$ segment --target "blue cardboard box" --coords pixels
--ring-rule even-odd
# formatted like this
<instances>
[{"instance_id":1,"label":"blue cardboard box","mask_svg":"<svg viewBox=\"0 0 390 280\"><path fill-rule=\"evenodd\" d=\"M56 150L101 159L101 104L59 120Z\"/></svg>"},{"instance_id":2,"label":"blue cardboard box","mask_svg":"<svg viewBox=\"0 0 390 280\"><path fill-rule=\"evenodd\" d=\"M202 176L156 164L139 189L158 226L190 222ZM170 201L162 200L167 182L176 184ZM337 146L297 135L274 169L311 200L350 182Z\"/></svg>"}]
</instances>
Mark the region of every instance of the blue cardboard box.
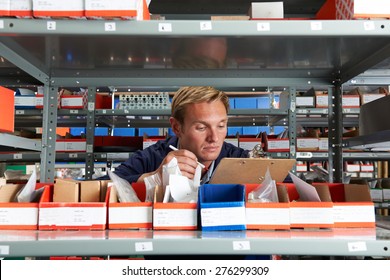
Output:
<instances>
[{"instance_id":1,"label":"blue cardboard box","mask_svg":"<svg viewBox=\"0 0 390 280\"><path fill-rule=\"evenodd\" d=\"M235 109L256 109L257 107L257 98L255 97L238 97L240 98L235 98Z\"/></svg>"},{"instance_id":2,"label":"blue cardboard box","mask_svg":"<svg viewBox=\"0 0 390 280\"><path fill-rule=\"evenodd\" d=\"M135 136L135 128L114 128L113 131L113 136Z\"/></svg>"},{"instance_id":3,"label":"blue cardboard box","mask_svg":"<svg viewBox=\"0 0 390 280\"><path fill-rule=\"evenodd\" d=\"M222 230L246 230L245 211L245 186L240 184L206 184L200 186L199 193L199 203L201 223L201 227L203 231Z\"/></svg>"}]
</instances>

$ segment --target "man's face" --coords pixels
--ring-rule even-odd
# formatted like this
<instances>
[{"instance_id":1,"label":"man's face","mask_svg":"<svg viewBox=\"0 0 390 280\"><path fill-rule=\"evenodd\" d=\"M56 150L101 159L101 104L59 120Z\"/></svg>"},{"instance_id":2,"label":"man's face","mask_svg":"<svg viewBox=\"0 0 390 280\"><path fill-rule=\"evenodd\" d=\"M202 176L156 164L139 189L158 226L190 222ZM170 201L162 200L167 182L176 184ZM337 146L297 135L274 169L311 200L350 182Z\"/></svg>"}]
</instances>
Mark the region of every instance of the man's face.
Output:
<instances>
[{"instance_id":1,"label":"man's face","mask_svg":"<svg viewBox=\"0 0 390 280\"><path fill-rule=\"evenodd\" d=\"M186 112L183 125L181 125L173 118L172 125L173 129L179 139L180 149L187 149L195 154L200 162L206 164L216 159L220 153L223 143L227 133L227 113L225 107L221 101L208 102L187 105Z\"/></svg>"}]
</instances>

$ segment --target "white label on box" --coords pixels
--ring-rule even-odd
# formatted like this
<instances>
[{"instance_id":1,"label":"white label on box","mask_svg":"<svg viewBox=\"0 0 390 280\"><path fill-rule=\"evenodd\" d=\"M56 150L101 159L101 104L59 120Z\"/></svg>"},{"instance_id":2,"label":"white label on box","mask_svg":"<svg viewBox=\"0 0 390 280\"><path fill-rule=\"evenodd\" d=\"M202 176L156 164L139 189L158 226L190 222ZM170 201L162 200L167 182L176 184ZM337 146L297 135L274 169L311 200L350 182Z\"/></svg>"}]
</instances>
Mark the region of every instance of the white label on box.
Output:
<instances>
[{"instance_id":1,"label":"white label on box","mask_svg":"<svg viewBox=\"0 0 390 280\"><path fill-rule=\"evenodd\" d=\"M180 227L197 226L197 209L153 209L153 227Z\"/></svg>"},{"instance_id":2,"label":"white label on box","mask_svg":"<svg viewBox=\"0 0 390 280\"><path fill-rule=\"evenodd\" d=\"M138 206L136 207L109 207L109 223L112 224L121 224L142 223L152 223L152 208L151 206L147 207Z\"/></svg>"},{"instance_id":3,"label":"white label on box","mask_svg":"<svg viewBox=\"0 0 390 280\"><path fill-rule=\"evenodd\" d=\"M285 140L268 140L268 150L270 151L274 150L278 150L282 149L289 150L290 146L289 144L289 140L287 139Z\"/></svg>"},{"instance_id":4,"label":"white label on box","mask_svg":"<svg viewBox=\"0 0 390 280\"><path fill-rule=\"evenodd\" d=\"M373 172L374 170L374 166L372 165L361 165L360 168L362 172Z\"/></svg>"},{"instance_id":5,"label":"white label on box","mask_svg":"<svg viewBox=\"0 0 390 280\"><path fill-rule=\"evenodd\" d=\"M328 151L329 149L329 143L328 145L329 141L328 138L320 138L318 144L319 142L319 150L322 151Z\"/></svg>"},{"instance_id":6,"label":"white label on box","mask_svg":"<svg viewBox=\"0 0 390 280\"><path fill-rule=\"evenodd\" d=\"M236 146L237 148L239 145L239 143L237 138L233 139L229 138L226 138L225 141L226 143L230 143Z\"/></svg>"},{"instance_id":7,"label":"white label on box","mask_svg":"<svg viewBox=\"0 0 390 280\"><path fill-rule=\"evenodd\" d=\"M297 95L296 100L296 106L306 106L313 107L314 105L314 97L312 96L307 96L301 97L303 96L298 97Z\"/></svg>"},{"instance_id":8,"label":"white label on box","mask_svg":"<svg viewBox=\"0 0 390 280\"><path fill-rule=\"evenodd\" d=\"M201 214L202 226L206 227L211 226L218 226L241 225L245 225L245 207L229 207L207 208L201 208Z\"/></svg>"},{"instance_id":9,"label":"white label on box","mask_svg":"<svg viewBox=\"0 0 390 280\"><path fill-rule=\"evenodd\" d=\"M136 242L135 245L135 250L136 252L140 252L153 251L153 243L151 242Z\"/></svg>"},{"instance_id":10,"label":"white label on box","mask_svg":"<svg viewBox=\"0 0 390 280\"><path fill-rule=\"evenodd\" d=\"M253 149L257 144L261 144L261 140L260 139L257 141L250 141L252 142L242 141L240 139L239 143L239 147L245 150L253 150Z\"/></svg>"},{"instance_id":11,"label":"white label on box","mask_svg":"<svg viewBox=\"0 0 390 280\"><path fill-rule=\"evenodd\" d=\"M82 107L84 106L83 102L83 98L82 96L78 97L70 97L68 98L64 96L62 96L61 99L61 107Z\"/></svg>"},{"instance_id":12,"label":"white label on box","mask_svg":"<svg viewBox=\"0 0 390 280\"><path fill-rule=\"evenodd\" d=\"M35 97L35 106L43 107L43 102L44 98L41 96L37 97Z\"/></svg>"},{"instance_id":13,"label":"white label on box","mask_svg":"<svg viewBox=\"0 0 390 280\"><path fill-rule=\"evenodd\" d=\"M60 141L56 141L56 151L85 151L86 149L86 142L84 141L72 142Z\"/></svg>"},{"instance_id":14,"label":"white label on box","mask_svg":"<svg viewBox=\"0 0 390 280\"><path fill-rule=\"evenodd\" d=\"M290 207L290 223L293 224L328 224L330 225L334 223L333 214L333 208L315 207Z\"/></svg>"},{"instance_id":15,"label":"white label on box","mask_svg":"<svg viewBox=\"0 0 390 280\"><path fill-rule=\"evenodd\" d=\"M0 225L38 225L38 207L1 207L0 210Z\"/></svg>"},{"instance_id":16,"label":"white label on box","mask_svg":"<svg viewBox=\"0 0 390 280\"><path fill-rule=\"evenodd\" d=\"M35 107L36 105L36 100L35 96L30 96L26 97L20 96L15 96L14 101L15 106L28 106Z\"/></svg>"},{"instance_id":17,"label":"white label on box","mask_svg":"<svg viewBox=\"0 0 390 280\"><path fill-rule=\"evenodd\" d=\"M145 149L154 144L157 143L157 140L152 140L154 141L143 141L143 149Z\"/></svg>"},{"instance_id":18,"label":"white label on box","mask_svg":"<svg viewBox=\"0 0 390 280\"><path fill-rule=\"evenodd\" d=\"M360 105L360 100L359 96L343 96L342 99L342 107L359 107Z\"/></svg>"},{"instance_id":19,"label":"white label on box","mask_svg":"<svg viewBox=\"0 0 390 280\"><path fill-rule=\"evenodd\" d=\"M113 0L86 0L85 3L85 9L88 10L136 10L138 1L133 1Z\"/></svg>"},{"instance_id":20,"label":"white label on box","mask_svg":"<svg viewBox=\"0 0 390 280\"><path fill-rule=\"evenodd\" d=\"M334 214L334 222L336 223L355 222L375 222L375 213L374 206L372 205L367 205L365 206L361 205L357 206L345 205L346 206L340 205L335 205L333 206Z\"/></svg>"},{"instance_id":21,"label":"white label on box","mask_svg":"<svg viewBox=\"0 0 390 280\"><path fill-rule=\"evenodd\" d=\"M60 207L48 207L50 208L41 207L39 213L39 225L48 226L56 225L57 226L81 226L102 225L106 225L106 207L69 207L64 206Z\"/></svg>"},{"instance_id":22,"label":"white label on box","mask_svg":"<svg viewBox=\"0 0 390 280\"><path fill-rule=\"evenodd\" d=\"M5 246L0 246L0 255L9 255L9 246L3 245Z\"/></svg>"},{"instance_id":23,"label":"white label on box","mask_svg":"<svg viewBox=\"0 0 390 280\"><path fill-rule=\"evenodd\" d=\"M247 225L290 225L290 215L289 208L246 208L246 221Z\"/></svg>"},{"instance_id":24,"label":"white label on box","mask_svg":"<svg viewBox=\"0 0 390 280\"><path fill-rule=\"evenodd\" d=\"M365 104L370 102L376 100L385 96L385 94L363 94L362 97L362 103Z\"/></svg>"},{"instance_id":25,"label":"white label on box","mask_svg":"<svg viewBox=\"0 0 390 280\"><path fill-rule=\"evenodd\" d=\"M346 171L349 172L359 172L360 170L360 165L358 164L346 164Z\"/></svg>"},{"instance_id":26,"label":"white label on box","mask_svg":"<svg viewBox=\"0 0 390 280\"><path fill-rule=\"evenodd\" d=\"M316 138L297 138L297 148L313 149L317 149L319 146L319 140Z\"/></svg>"},{"instance_id":27,"label":"white label on box","mask_svg":"<svg viewBox=\"0 0 390 280\"><path fill-rule=\"evenodd\" d=\"M43 11L79 11L84 10L84 0L77 0L57 1L48 1L34 0L33 3L33 8L34 10Z\"/></svg>"},{"instance_id":28,"label":"white label on box","mask_svg":"<svg viewBox=\"0 0 390 280\"><path fill-rule=\"evenodd\" d=\"M238 251L246 250L250 250L250 242L248 241L233 241L233 250Z\"/></svg>"},{"instance_id":29,"label":"white label on box","mask_svg":"<svg viewBox=\"0 0 390 280\"><path fill-rule=\"evenodd\" d=\"M30 0L13 0L8 2L10 2L10 10L16 10L20 11L31 10L32 8L32 1Z\"/></svg>"},{"instance_id":30,"label":"white label on box","mask_svg":"<svg viewBox=\"0 0 390 280\"><path fill-rule=\"evenodd\" d=\"M366 251L367 251L367 249L366 242L362 241L358 242L349 242L348 244L348 248L349 252Z\"/></svg>"},{"instance_id":31,"label":"white label on box","mask_svg":"<svg viewBox=\"0 0 390 280\"><path fill-rule=\"evenodd\" d=\"M316 98L316 106L319 107L328 107L328 102L329 100L328 95L317 95Z\"/></svg>"},{"instance_id":32,"label":"white label on box","mask_svg":"<svg viewBox=\"0 0 390 280\"><path fill-rule=\"evenodd\" d=\"M299 172L307 172L307 165L303 164L305 165L298 165L297 163L296 167L296 171Z\"/></svg>"}]
</instances>

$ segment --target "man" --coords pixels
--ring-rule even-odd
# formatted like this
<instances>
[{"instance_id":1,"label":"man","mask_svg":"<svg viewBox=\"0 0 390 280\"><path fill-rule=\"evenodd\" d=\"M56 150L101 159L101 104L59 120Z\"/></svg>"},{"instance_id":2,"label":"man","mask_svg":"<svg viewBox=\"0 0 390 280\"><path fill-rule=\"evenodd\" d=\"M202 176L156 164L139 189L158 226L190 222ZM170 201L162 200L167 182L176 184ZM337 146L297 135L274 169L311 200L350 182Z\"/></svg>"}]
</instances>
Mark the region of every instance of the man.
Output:
<instances>
[{"instance_id":1,"label":"man","mask_svg":"<svg viewBox=\"0 0 390 280\"><path fill-rule=\"evenodd\" d=\"M170 121L172 129L176 136L160 141L144 150L135 152L128 160L116 168L115 173L130 182L141 182L147 177L156 174L162 175L162 166L166 164L176 156L181 173L191 180L194 176L199 161L206 167L202 170L202 175L201 184L207 183L210 179L213 172L223 157L248 157L248 152L229 143L224 142L227 132L229 101L227 95L223 92L211 87L197 87L184 87L179 89L173 97ZM170 145L177 148L177 151L171 150Z\"/></svg>"}]
</instances>

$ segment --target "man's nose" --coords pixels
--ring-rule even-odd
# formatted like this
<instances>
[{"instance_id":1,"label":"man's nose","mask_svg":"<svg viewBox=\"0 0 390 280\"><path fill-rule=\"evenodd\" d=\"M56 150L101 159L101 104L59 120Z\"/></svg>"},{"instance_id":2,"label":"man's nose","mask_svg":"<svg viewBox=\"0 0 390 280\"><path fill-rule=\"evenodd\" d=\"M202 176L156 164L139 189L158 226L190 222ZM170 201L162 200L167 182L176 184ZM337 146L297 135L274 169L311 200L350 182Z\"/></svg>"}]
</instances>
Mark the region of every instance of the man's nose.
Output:
<instances>
[{"instance_id":1,"label":"man's nose","mask_svg":"<svg viewBox=\"0 0 390 280\"><path fill-rule=\"evenodd\" d=\"M216 128L210 128L209 130L208 137L208 141L211 142L217 142L219 138L218 133Z\"/></svg>"}]
</instances>

